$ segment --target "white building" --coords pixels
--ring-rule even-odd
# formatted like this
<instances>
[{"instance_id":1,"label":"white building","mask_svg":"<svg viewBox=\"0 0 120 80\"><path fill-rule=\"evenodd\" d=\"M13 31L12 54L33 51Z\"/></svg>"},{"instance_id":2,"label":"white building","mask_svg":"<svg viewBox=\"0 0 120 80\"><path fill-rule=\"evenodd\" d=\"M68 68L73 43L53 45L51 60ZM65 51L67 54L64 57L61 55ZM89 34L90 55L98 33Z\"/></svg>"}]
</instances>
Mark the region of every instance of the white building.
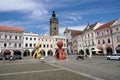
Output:
<instances>
[{"instance_id":1,"label":"white building","mask_svg":"<svg viewBox=\"0 0 120 80\"><path fill-rule=\"evenodd\" d=\"M2 53L5 57L7 54L12 55L17 55L18 54L22 56L23 54L22 55L23 41L23 35L24 29L23 28L19 28L4 26L0 26L0 48L2 52Z\"/></svg>"},{"instance_id":2,"label":"white building","mask_svg":"<svg viewBox=\"0 0 120 80\"><path fill-rule=\"evenodd\" d=\"M78 52L80 54L84 54L84 43L83 36L85 35L82 34L78 36L77 37L77 42L78 46L77 44Z\"/></svg>"},{"instance_id":3,"label":"white building","mask_svg":"<svg viewBox=\"0 0 120 80\"><path fill-rule=\"evenodd\" d=\"M28 56L32 54L30 54L34 48L34 46L37 42L38 44L39 34L34 33L30 32L31 33L23 33L23 48L24 52L23 50L24 54L23 56Z\"/></svg>"},{"instance_id":4,"label":"white building","mask_svg":"<svg viewBox=\"0 0 120 80\"><path fill-rule=\"evenodd\" d=\"M74 54L74 52L76 52L77 45L76 47L73 45L76 45L76 42L74 38L77 38L75 37L79 35L83 32L82 31L76 30L74 30L66 28L64 32L65 37L66 35L67 41L67 46L68 54ZM75 50L74 51L74 49L75 49Z\"/></svg>"}]
</instances>

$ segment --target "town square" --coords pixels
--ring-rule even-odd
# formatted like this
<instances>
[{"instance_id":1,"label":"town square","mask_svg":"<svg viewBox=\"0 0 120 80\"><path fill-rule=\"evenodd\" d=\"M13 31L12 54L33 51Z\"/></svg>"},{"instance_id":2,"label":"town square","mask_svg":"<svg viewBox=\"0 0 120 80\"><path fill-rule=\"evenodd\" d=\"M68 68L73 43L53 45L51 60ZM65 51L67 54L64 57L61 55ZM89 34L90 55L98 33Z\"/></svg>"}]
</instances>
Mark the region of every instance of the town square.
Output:
<instances>
[{"instance_id":1,"label":"town square","mask_svg":"<svg viewBox=\"0 0 120 80\"><path fill-rule=\"evenodd\" d=\"M102 0L62 0L58 1L50 0L0 0L0 80L120 80L120 16L120 12L119 7L120 1L116 0L108 0L110 1Z\"/></svg>"}]
</instances>

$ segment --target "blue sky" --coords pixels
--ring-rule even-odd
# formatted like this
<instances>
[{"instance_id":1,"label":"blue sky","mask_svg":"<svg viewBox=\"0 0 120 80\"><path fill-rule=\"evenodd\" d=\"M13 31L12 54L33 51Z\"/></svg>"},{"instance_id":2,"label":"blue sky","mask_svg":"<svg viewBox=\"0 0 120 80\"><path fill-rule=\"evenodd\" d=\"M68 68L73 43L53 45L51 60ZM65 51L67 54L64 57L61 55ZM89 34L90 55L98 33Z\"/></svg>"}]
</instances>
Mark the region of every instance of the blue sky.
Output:
<instances>
[{"instance_id":1,"label":"blue sky","mask_svg":"<svg viewBox=\"0 0 120 80\"><path fill-rule=\"evenodd\" d=\"M120 0L0 0L0 26L4 26L19 27L23 27L25 32L32 32L40 34L49 34L49 21L51 17L53 9L54 10L55 10L57 18L58 18L59 22L59 31L61 35L67 26L68 28L72 29L83 30L88 23L88 22L91 24L97 22L103 23L107 22L120 18Z\"/></svg>"}]
</instances>

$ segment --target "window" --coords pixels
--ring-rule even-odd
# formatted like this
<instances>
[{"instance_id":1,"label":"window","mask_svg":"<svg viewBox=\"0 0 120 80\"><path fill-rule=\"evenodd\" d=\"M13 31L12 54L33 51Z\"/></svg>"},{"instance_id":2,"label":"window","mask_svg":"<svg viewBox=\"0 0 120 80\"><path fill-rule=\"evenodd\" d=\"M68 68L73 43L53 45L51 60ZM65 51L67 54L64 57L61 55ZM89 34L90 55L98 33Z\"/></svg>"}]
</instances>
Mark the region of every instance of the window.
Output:
<instances>
[{"instance_id":1,"label":"window","mask_svg":"<svg viewBox=\"0 0 120 80\"><path fill-rule=\"evenodd\" d=\"M25 47L28 47L28 44L26 42Z\"/></svg>"},{"instance_id":2,"label":"window","mask_svg":"<svg viewBox=\"0 0 120 80\"><path fill-rule=\"evenodd\" d=\"M91 34L93 38L93 33L91 33Z\"/></svg>"},{"instance_id":3,"label":"window","mask_svg":"<svg viewBox=\"0 0 120 80\"><path fill-rule=\"evenodd\" d=\"M43 46L45 49L45 44Z\"/></svg>"},{"instance_id":4,"label":"window","mask_svg":"<svg viewBox=\"0 0 120 80\"><path fill-rule=\"evenodd\" d=\"M17 36L15 36L15 40L17 40Z\"/></svg>"},{"instance_id":5,"label":"window","mask_svg":"<svg viewBox=\"0 0 120 80\"><path fill-rule=\"evenodd\" d=\"M36 40L36 38L33 39Z\"/></svg>"},{"instance_id":6,"label":"window","mask_svg":"<svg viewBox=\"0 0 120 80\"><path fill-rule=\"evenodd\" d=\"M107 34L109 34L109 30L106 30Z\"/></svg>"},{"instance_id":7,"label":"window","mask_svg":"<svg viewBox=\"0 0 120 80\"><path fill-rule=\"evenodd\" d=\"M108 39L108 43L110 43L110 39Z\"/></svg>"},{"instance_id":8,"label":"window","mask_svg":"<svg viewBox=\"0 0 120 80\"><path fill-rule=\"evenodd\" d=\"M28 40L28 37L26 37L26 40Z\"/></svg>"},{"instance_id":9,"label":"window","mask_svg":"<svg viewBox=\"0 0 120 80\"><path fill-rule=\"evenodd\" d=\"M92 45L94 45L94 41L92 41Z\"/></svg>"},{"instance_id":10,"label":"window","mask_svg":"<svg viewBox=\"0 0 120 80\"><path fill-rule=\"evenodd\" d=\"M4 43L4 47L8 46L6 45L8 44Z\"/></svg>"},{"instance_id":11,"label":"window","mask_svg":"<svg viewBox=\"0 0 120 80\"><path fill-rule=\"evenodd\" d=\"M19 43L19 47L21 47L21 43Z\"/></svg>"},{"instance_id":12,"label":"window","mask_svg":"<svg viewBox=\"0 0 120 80\"><path fill-rule=\"evenodd\" d=\"M21 36L19 36L19 39L21 39Z\"/></svg>"},{"instance_id":13,"label":"window","mask_svg":"<svg viewBox=\"0 0 120 80\"><path fill-rule=\"evenodd\" d=\"M12 36L10 34L10 39L12 39Z\"/></svg>"},{"instance_id":14,"label":"window","mask_svg":"<svg viewBox=\"0 0 120 80\"><path fill-rule=\"evenodd\" d=\"M119 28L116 28L116 31L119 31Z\"/></svg>"},{"instance_id":15,"label":"window","mask_svg":"<svg viewBox=\"0 0 120 80\"><path fill-rule=\"evenodd\" d=\"M14 47L17 47L17 43L16 44L15 42Z\"/></svg>"},{"instance_id":16,"label":"window","mask_svg":"<svg viewBox=\"0 0 120 80\"><path fill-rule=\"evenodd\" d=\"M41 49L41 44L39 46Z\"/></svg>"},{"instance_id":17,"label":"window","mask_svg":"<svg viewBox=\"0 0 120 80\"><path fill-rule=\"evenodd\" d=\"M117 42L120 42L120 36L117 36Z\"/></svg>"},{"instance_id":18,"label":"window","mask_svg":"<svg viewBox=\"0 0 120 80\"><path fill-rule=\"evenodd\" d=\"M102 31L102 37L104 35Z\"/></svg>"},{"instance_id":19,"label":"window","mask_svg":"<svg viewBox=\"0 0 120 80\"><path fill-rule=\"evenodd\" d=\"M7 35L5 35L5 39L7 39Z\"/></svg>"},{"instance_id":20,"label":"window","mask_svg":"<svg viewBox=\"0 0 120 80\"><path fill-rule=\"evenodd\" d=\"M97 36L99 36L99 32L97 32Z\"/></svg>"},{"instance_id":21,"label":"window","mask_svg":"<svg viewBox=\"0 0 120 80\"><path fill-rule=\"evenodd\" d=\"M52 49L52 44L51 47Z\"/></svg>"},{"instance_id":22,"label":"window","mask_svg":"<svg viewBox=\"0 0 120 80\"><path fill-rule=\"evenodd\" d=\"M32 40L32 38L29 39Z\"/></svg>"},{"instance_id":23,"label":"window","mask_svg":"<svg viewBox=\"0 0 120 80\"><path fill-rule=\"evenodd\" d=\"M30 47L32 47L32 43L30 43Z\"/></svg>"},{"instance_id":24,"label":"window","mask_svg":"<svg viewBox=\"0 0 120 80\"><path fill-rule=\"evenodd\" d=\"M104 39L103 41L102 39L103 43L104 45L105 43Z\"/></svg>"},{"instance_id":25,"label":"window","mask_svg":"<svg viewBox=\"0 0 120 80\"><path fill-rule=\"evenodd\" d=\"M88 39L90 37L88 33Z\"/></svg>"},{"instance_id":26,"label":"window","mask_svg":"<svg viewBox=\"0 0 120 80\"><path fill-rule=\"evenodd\" d=\"M100 44L100 40L98 40L98 44Z\"/></svg>"},{"instance_id":27,"label":"window","mask_svg":"<svg viewBox=\"0 0 120 80\"><path fill-rule=\"evenodd\" d=\"M53 29L56 30L56 27Z\"/></svg>"},{"instance_id":28,"label":"window","mask_svg":"<svg viewBox=\"0 0 120 80\"><path fill-rule=\"evenodd\" d=\"M47 45L47 49L49 47L48 43Z\"/></svg>"}]
</instances>

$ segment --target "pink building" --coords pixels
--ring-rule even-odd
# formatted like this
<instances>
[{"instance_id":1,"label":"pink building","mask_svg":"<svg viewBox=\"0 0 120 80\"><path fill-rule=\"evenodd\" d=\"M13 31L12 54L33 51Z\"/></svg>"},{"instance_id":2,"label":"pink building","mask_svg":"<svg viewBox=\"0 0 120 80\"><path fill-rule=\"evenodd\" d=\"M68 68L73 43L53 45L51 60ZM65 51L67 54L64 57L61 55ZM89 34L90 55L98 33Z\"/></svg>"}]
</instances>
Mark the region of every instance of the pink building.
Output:
<instances>
[{"instance_id":1,"label":"pink building","mask_svg":"<svg viewBox=\"0 0 120 80\"><path fill-rule=\"evenodd\" d=\"M96 43L96 47L102 50L101 54L102 53L106 55L114 53L113 52L113 45L112 34L110 26L116 21L114 20L115 21L108 22L102 25L95 29L95 35Z\"/></svg>"}]
</instances>

